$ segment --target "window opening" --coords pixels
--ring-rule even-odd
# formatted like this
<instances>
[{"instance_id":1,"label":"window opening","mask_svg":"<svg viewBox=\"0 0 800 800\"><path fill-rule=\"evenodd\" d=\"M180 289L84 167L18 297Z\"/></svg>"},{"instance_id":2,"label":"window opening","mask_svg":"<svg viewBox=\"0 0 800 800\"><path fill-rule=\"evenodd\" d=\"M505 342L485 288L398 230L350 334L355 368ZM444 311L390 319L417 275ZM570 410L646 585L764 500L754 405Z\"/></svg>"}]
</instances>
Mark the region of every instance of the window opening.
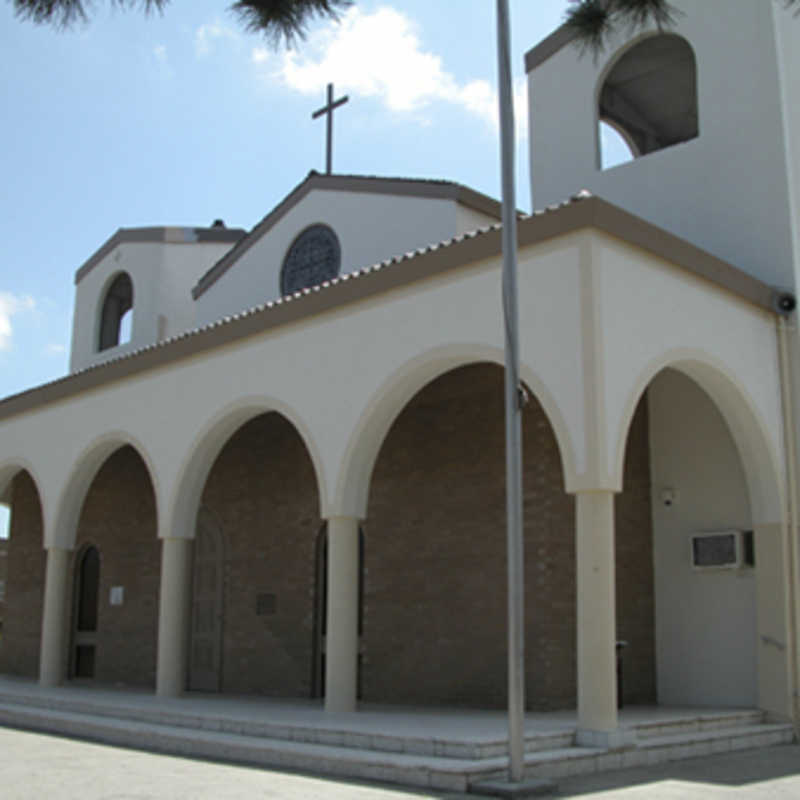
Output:
<instances>
[{"instance_id":1,"label":"window opening","mask_svg":"<svg viewBox=\"0 0 800 800\"><path fill-rule=\"evenodd\" d=\"M121 316L119 327L119 337L118 346L130 342L132 333L132 325L133 311L131 307Z\"/></svg>"},{"instance_id":2,"label":"window opening","mask_svg":"<svg viewBox=\"0 0 800 800\"><path fill-rule=\"evenodd\" d=\"M122 273L112 283L105 297L101 314L98 348L100 351L123 344L130 340L132 323L133 295L133 285L129 275Z\"/></svg>"},{"instance_id":3,"label":"window opening","mask_svg":"<svg viewBox=\"0 0 800 800\"><path fill-rule=\"evenodd\" d=\"M598 111L601 163L603 169L622 163L615 156L620 144L608 132L608 127L615 130L635 158L696 138L699 134L699 120L697 98L697 72L694 52L686 40L675 34L662 34L647 38L631 48L616 62L606 77L600 92Z\"/></svg>"},{"instance_id":4,"label":"window opening","mask_svg":"<svg viewBox=\"0 0 800 800\"><path fill-rule=\"evenodd\" d=\"M600 124L600 140L601 168L605 170L635 160L635 155L629 144L614 126L601 119Z\"/></svg>"},{"instance_id":5,"label":"window opening","mask_svg":"<svg viewBox=\"0 0 800 800\"><path fill-rule=\"evenodd\" d=\"M321 284L338 276L341 268L341 246L335 233L328 225L316 224L307 228L294 240L285 257L281 271L280 281L282 294L287 295Z\"/></svg>"}]
</instances>

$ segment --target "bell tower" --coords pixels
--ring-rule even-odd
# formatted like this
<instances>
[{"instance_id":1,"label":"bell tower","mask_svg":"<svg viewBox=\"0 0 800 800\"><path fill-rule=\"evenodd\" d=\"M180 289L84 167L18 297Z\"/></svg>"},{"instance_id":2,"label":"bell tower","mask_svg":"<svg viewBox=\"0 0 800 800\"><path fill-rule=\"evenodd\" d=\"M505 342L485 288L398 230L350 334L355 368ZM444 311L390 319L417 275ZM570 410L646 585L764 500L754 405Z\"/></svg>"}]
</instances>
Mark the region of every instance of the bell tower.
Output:
<instances>
[{"instance_id":1,"label":"bell tower","mask_svg":"<svg viewBox=\"0 0 800 800\"><path fill-rule=\"evenodd\" d=\"M534 209L562 201L584 188L732 263L775 286L796 291L798 284L800 161L800 23L780 0L671 0L677 11L674 25L665 30L623 31L595 58L591 52L581 52L568 28L560 28L526 54L530 108L530 171ZM611 134L616 134L631 152L628 162L608 167L604 152Z\"/></svg>"}]
</instances>

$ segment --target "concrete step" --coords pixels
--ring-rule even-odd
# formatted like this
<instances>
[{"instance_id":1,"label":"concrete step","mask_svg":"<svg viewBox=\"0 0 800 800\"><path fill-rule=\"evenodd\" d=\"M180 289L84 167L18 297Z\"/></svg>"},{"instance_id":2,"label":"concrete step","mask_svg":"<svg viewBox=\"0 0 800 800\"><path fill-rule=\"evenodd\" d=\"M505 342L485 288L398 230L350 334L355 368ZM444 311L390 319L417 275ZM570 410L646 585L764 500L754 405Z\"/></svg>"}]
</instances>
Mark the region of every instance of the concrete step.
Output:
<instances>
[{"instance_id":1,"label":"concrete step","mask_svg":"<svg viewBox=\"0 0 800 800\"><path fill-rule=\"evenodd\" d=\"M739 728L731 728L651 738L630 747L615 751L573 747L564 752L537 753L526 756L526 776L532 778L544 778L555 779L578 775L651 765L741 750L749 750L792 743L795 737L793 726L789 724L749 724ZM489 777L500 777L503 773L499 772Z\"/></svg>"},{"instance_id":2,"label":"concrete step","mask_svg":"<svg viewBox=\"0 0 800 800\"><path fill-rule=\"evenodd\" d=\"M740 728L750 725L762 724L765 720L766 716L763 711L747 709L736 711L716 712L704 713L693 711L672 720L648 721L633 725L639 741L673 735L731 728Z\"/></svg>"},{"instance_id":3,"label":"concrete step","mask_svg":"<svg viewBox=\"0 0 800 800\"><path fill-rule=\"evenodd\" d=\"M338 727L333 723L308 725L300 723L278 724L263 718L249 718L223 713L196 712L189 709L171 708L169 703L156 706L143 703L97 700L81 695L70 697L33 692L27 693L0 692L0 703L100 717L106 717L197 730L202 730L328 746L471 760L504 757L507 752L507 739L477 739L466 734L463 738L411 735L398 735L394 733L359 732L351 727ZM532 753L566 748L574 744L574 730L559 732L534 732L526 734L525 751Z\"/></svg>"},{"instance_id":4,"label":"concrete step","mask_svg":"<svg viewBox=\"0 0 800 800\"><path fill-rule=\"evenodd\" d=\"M102 705L102 715L56 708L61 698L27 697L21 702L0 702L0 724L67 735L111 744L189 756L246 763L260 766L300 770L351 778L383 781L430 789L462 792L478 781L504 777L508 762L504 753L479 757L449 756L439 753L398 752L375 747L371 736L359 746L354 738L342 744L311 742L288 737L271 738L261 732L257 735L186 724L191 716L211 725L217 724L199 715L184 714L178 726L164 721L176 713L167 709L160 721L114 716L108 704ZM791 725L758 723L751 713L739 719L747 724L730 727L715 727L686 731L672 729L668 735L655 735L655 728L648 723L650 735L630 747L617 751L567 745L526 753L526 776L532 778L555 778L644 765L791 742L795 736ZM75 704L92 705L85 700ZM121 711L132 711L128 704Z\"/></svg>"},{"instance_id":5,"label":"concrete step","mask_svg":"<svg viewBox=\"0 0 800 800\"><path fill-rule=\"evenodd\" d=\"M30 705L0 703L0 724L30 730L45 731L115 745L188 756L287 769L295 769L341 777L381 781L431 789L465 792L471 784L491 775L503 775L507 764L506 757L464 759L421 754L400 753L281 740L122 719L41 708ZM548 758L575 759L585 755L597 755L599 750L573 747L526 756L538 762Z\"/></svg>"}]
</instances>

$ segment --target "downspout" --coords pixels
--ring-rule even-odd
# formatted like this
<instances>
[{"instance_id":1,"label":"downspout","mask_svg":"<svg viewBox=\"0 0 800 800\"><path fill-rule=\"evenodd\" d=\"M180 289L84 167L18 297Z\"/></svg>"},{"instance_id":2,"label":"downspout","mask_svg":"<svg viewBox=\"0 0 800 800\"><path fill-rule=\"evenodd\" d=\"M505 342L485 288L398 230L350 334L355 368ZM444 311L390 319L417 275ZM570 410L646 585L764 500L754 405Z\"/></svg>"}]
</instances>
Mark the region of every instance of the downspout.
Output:
<instances>
[{"instance_id":1,"label":"downspout","mask_svg":"<svg viewBox=\"0 0 800 800\"><path fill-rule=\"evenodd\" d=\"M800 699L798 690L800 686L799 661L797 649L798 633L797 625L800 615L798 611L797 560L797 524L798 520L797 473L793 395L792 389L794 376L788 346L789 329L785 316L778 315L777 326L785 451L787 484L788 516L785 532L788 558L790 678L790 687L792 707L792 720L794 725L796 740L800 740Z\"/></svg>"}]
</instances>

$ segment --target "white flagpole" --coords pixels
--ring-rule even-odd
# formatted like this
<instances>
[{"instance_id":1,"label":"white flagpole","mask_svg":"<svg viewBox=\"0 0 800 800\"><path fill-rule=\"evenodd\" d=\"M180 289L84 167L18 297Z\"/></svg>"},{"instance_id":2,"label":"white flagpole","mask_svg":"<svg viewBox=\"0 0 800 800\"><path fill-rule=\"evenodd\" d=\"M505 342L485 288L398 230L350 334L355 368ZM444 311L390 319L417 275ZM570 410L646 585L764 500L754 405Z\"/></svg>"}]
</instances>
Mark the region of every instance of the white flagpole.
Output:
<instances>
[{"instance_id":1,"label":"white flagpole","mask_svg":"<svg viewBox=\"0 0 800 800\"><path fill-rule=\"evenodd\" d=\"M510 51L510 26L507 0L497 0L498 65L502 184L503 304L505 332L506 473L507 519L508 619L508 710L509 732L509 777L511 782L520 782L524 776L524 719L525 697L524 668L524 582L523 559L521 426L522 400L519 367L517 277L517 238L514 163L515 136Z\"/></svg>"}]
</instances>

